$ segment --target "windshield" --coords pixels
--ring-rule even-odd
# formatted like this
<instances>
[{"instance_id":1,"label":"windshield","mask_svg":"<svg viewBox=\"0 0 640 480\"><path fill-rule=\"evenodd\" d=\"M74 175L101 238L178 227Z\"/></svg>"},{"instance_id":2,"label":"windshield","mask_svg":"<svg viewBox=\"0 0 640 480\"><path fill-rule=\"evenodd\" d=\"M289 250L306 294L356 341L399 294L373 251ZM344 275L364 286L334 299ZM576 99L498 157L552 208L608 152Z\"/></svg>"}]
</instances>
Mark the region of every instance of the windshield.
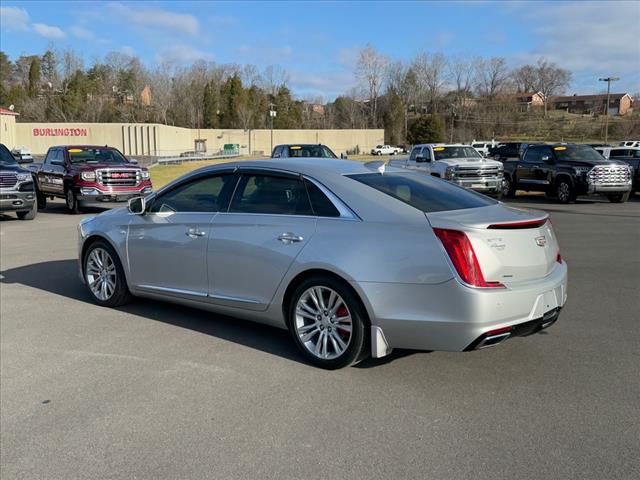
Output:
<instances>
[{"instance_id":1,"label":"windshield","mask_svg":"<svg viewBox=\"0 0 640 480\"><path fill-rule=\"evenodd\" d=\"M298 158L302 157L309 158L337 158L335 154L331 150L326 147L322 145L304 145L300 146L291 146L290 149L289 156Z\"/></svg>"},{"instance_id":2,"label":"windshield","mask_svg":"<svg viewBox=\"0 0 640 480\"><path fill-rule=\"evenodd\" d=\"M575 161L601 161L605 158L600 153L590 146L584 145L569 145L565 146L553 147L558 161L566 161L570 162Z\"/></svg>"},{"instance_id":3,"label":"windshield","mask_svg":"<svg viewBox=\"0 0 640 480\"><path fill-rule=\"evenodd\" d=\"M77 148L72 148L68 149L69 156L71 163L129 163L127 159L115 149L111 148L79 147Z\"/></svg>"},{"instance_id":4,"label":"windshield","mask_svg":"<svg viewBox=\"0 0 640 480\"><path fill-rule=\"evenodd\" d=\"M467 146L452 146L450 147L433 147L434 155L436 161L440 160L456 158L483 158L474 148Z\"/></svg>"},{"instance_id":5,"label":"windshield","mask_svg":"<svg viewBox=\"0 0 640 480\"><path fill-rule=\"evenodd\" d=\"M4 144L0 144L0 165L5 166L13 166L17 165L17 161Z\"/></svg>"},{"instance_id":6,"label":"windshield","mask_svg":"<svg viewBox=\"0 0 640 480\"><path fill-rule=\"evenodd\" d=\"M497 203L495 200L439 179L419 173L385 173L384 175L375 173L349 175L349 178L355 180L412 206L424 212L436 212L483 207Z\"/></svg>"}]
</instances>

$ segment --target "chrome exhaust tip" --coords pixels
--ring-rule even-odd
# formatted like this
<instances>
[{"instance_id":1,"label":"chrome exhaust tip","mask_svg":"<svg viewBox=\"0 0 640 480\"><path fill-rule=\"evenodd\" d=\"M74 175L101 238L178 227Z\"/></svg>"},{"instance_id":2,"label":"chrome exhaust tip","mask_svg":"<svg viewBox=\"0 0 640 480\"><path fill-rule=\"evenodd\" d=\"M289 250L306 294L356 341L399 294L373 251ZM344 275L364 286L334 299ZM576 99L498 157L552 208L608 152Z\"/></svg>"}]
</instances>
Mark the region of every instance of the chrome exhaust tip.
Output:
<instances>
[{"instance_id":1,"label":"chrome exhaust tip","mask_svg":"<svg viewBox=\"0 0 640 480\"><path fill-rule=\"evenodd\" d=\"M501 343L511 336L511 332L504 332L506 333L501 333L494 335L490 335L486 337L477 345L476 349L482 349L492 347L497 345Z\"/></svg>"}]
</instances>

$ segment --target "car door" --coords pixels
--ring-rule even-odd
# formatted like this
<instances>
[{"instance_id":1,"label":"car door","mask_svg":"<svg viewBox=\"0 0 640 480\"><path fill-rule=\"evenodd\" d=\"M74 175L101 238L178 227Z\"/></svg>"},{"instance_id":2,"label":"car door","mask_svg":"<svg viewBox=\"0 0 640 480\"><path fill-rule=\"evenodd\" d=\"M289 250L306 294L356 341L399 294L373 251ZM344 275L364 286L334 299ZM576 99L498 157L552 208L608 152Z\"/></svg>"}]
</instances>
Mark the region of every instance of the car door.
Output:
<instances>
[{"instance_id":1,"label":"car door","mask_svg":"<svg viewBox=\"0 0 640 480\"><path fill-rule=\"evenodd\" d=\"M313 235L316 228L316 219L313 215L303 180L300 176L265 170L248 170L243 172L227 213L220 213L213 219L207 258L209 277L209 294L211 301L222 305L260 311L266 310L281 281L293 262Z\"/></svg>"},{"instance_id":2,"label":"car door","mask_svg":"<svg viewBox=\"0 0 640 480\"><path fill-rule=\"evenodd\" d=\"M61 190L59 183L61 181L56 170L60 168L60 161L58 160L60 153L60 148L50 148L47 153L42 166L38 174L38 186L41 191L52 194L59 194Z\"/></svg>"},{"instance_id":3,"label":"car door","mask_svg":"<svg viewBox=\"0 0 640 480\"><path fill-rule=\"evenodd\" d=\"M52 193L61 196L65 194L64 186L65 168L65 164L67 160L65 157L65 148L56 148L55 155L52 160L50 166L49 175L51 190Z\"/></svg>"},{"instance_id":4,"label":"car door","mask_svg":"<svg viewBox=\"0 0 640 480\"><path fill-rule=\"evenodd\" d=\"M549 158L553 158L550 148L544 147L532 147L526 150L523 160L517 164L517 181L524 189L532 191L543 191L547 189L549 182L546 178L546 172L548 165L543 159L543 157Z\"/></svg>"},{"instance_id":5,"label":"car door","mask_svg":"<svg viewBox=\"0 0 640 480\"><path fill-rule=\"evenodd\" d=\"M186 298L206 298L208 289L208 277L206 257L212 221L218 212L226 210L238 176L231 171L226 171L213 174L205 174L186 180L151 200L144 215L132 215L127 234L127 256L129 264L130 281L135 287L144 291L159 292Z\"/></svg>"}]
</instances>

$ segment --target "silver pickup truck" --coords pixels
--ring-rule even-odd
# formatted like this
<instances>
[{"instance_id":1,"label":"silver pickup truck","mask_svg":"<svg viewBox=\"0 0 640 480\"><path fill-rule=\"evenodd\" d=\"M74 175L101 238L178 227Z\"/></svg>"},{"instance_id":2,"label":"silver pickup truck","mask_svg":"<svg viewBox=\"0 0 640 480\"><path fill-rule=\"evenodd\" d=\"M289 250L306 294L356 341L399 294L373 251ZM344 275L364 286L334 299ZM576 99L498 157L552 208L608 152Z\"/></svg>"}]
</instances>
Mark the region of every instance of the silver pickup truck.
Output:
<instances>
[{"instance_id":1,"label":"silver pickup truck","mask_svg":"<svg viewBox=\"0 0 640 480\"><path fill-rule=\"evenodd\" d=\"M500 198L502 196L503 166L501 162L484 158L471 146L454 144L423 144L414 146L408 159L404 165L395 165L410 169L418 170L485 194Z\"/></svg>"},{"instance_id":2,"label":"silver pickup truck","mask_svg":"<svg viewBox=\"0 0 640 480\"><path fill-rule=\"evenodd\" d=\"M22 220L31 220L35 218L37 214L37 207L35 187L31 172L20 167L17 161L5 145L0 144L0 213L9 212L15 212L18 218Z\"/></svg>"}]
</instances>

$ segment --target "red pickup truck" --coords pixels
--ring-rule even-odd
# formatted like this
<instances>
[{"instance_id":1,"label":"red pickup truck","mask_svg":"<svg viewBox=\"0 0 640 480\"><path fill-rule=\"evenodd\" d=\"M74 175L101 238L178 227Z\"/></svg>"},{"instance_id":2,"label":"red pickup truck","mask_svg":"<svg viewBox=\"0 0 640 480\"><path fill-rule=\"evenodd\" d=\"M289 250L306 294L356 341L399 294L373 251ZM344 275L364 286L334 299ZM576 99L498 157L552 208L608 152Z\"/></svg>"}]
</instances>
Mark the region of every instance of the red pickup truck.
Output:
<instances>
[{"instance_id":1,"label":"red pickup truck","mask_svg":"<svg viewBox=\"0 0 640 480\"><path fill-rule=\"evenodd\" d=\"M127 160L123 154L115 148L106 146L96 146L81 145L77 146L58 146L50 148L42 164L29 165L36 179L36 187L39 209L45 208L47 198L65 198L68 211L78 213L88 207L110 208L125 205L130 198L146 195L152 192L152 185L148 170L139 166L133 161Z\"/></svg>"}]
</instances>

